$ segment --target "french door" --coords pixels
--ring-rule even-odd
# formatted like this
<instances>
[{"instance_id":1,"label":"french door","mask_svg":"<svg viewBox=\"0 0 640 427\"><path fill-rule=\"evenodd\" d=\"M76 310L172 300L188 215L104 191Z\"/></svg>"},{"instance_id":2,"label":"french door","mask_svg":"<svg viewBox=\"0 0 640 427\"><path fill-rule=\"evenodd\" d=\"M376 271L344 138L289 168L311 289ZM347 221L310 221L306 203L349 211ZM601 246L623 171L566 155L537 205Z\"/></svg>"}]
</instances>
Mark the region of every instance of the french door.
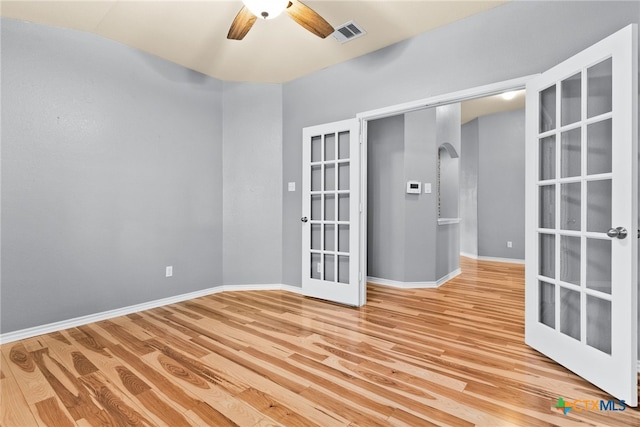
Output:
<instances>
[{"instance_id":1,"label":"french door","mask_svg":"<svg viewBox=\"0 0 640 427\"><path fill-rule=\"evenodd\" d=\"M366 282L362 279L360 251L361 215L360 202L361 178L359 120L353 119L303 129L303 169L302 192L303 200L301 224L302 230L302 290L305 295L354 306L364 305L366 298Z\"/></svg>"},{"instance_id":2,"label":"french door","mask_svg":"<svg viewBox=\"0 0 640 427\"><path fill-rule=\"evenodd\" d=\"M637 119L638 94L637 79L637 28L632 24L544 73L527 84L526 211L526 296L525 337L526 343L630 406L637 406L637 181Z\"/></svg>"}]
</instances>

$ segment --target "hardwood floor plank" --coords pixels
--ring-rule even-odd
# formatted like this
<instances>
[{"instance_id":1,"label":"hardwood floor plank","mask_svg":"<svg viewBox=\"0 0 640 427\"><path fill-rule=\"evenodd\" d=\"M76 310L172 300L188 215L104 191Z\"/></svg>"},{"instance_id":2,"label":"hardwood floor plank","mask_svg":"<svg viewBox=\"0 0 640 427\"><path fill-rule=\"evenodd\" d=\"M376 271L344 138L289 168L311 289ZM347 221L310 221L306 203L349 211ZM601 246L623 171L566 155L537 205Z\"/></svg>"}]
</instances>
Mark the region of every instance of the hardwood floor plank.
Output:
<instances>
[{"instance_id":1,"label":"hardwood floor plank","mask_svg":"<svg viewBox=\"0 0 640 427\"><path fill-rule=\"evenodd\" d=\"M38 425L35 418L23 393L12 373L6 370L6 376L0 380L0 425L5 426L34 426ZM1 359L0 362L5 368L8 363L4 359L4 354L0 354Z\"/></svg>"},{"instance_id":2,"label":"hardwood floor plank","mask_svg":"<svg viewBox=\"0 0 640 427\"><path fill-rule=\"evenodd\" d=\"M264 367L259 360L244 352L239 352L234 358L229 358L221 352L214 352L205 358L231 378L241 378L253 387L266 393L282 402L286 402L289 407L298 413L302 413L311 421L322 426L346 426L349 421L335 414L329 413L311 402L300 398L300 394L309 387L312 383L300 384L288 379L280 373L285 373L278 367ZM302 378L297 381L304 381Z\"/></svg>"},{"instance_id":3,"label":"hardwood floor plank","mask_svg":"<svg viewBox=\"0 0 640 427\"><path fill-rule=\"evenodd\" d=\"M269 381L287 388L295 393L300 392L310 385L308 381L297 379L293 380L289 373L276 366L267 366L258 359L251 357L249 347L245 347L242 351L230 351L212 342L208 341L204 337L196 341L202 343L203 347L207 348L213 352L207 359L210 359L215 366L219 366L225 362L214 356L221 356L246 370L257 374L268 379Z\"/></svg>"},{"instance_id":4,"label":"hardwood floor plank","mask_svg":"<svg viewBox=\"0 0 640 427\"><path fill-rule=\"evenodd\" d=\"M154 350L146 345L145 340L140 339L130 332L124 327L109 320L97 322L97 325L106 331L115 339L125 344L136 354L140 356L153 352ZM149 334L146 338L150 338Z\"/></svg>"},{"instance_id":5,"label":"hardwood floor plank","mask_svg":"<svg viewBox=\"0 0 640 427\"><path fill-rule=\"evenodd\" d=\"M440 423L435 423L427 419L412 414L402 409L395 408L388 420L391 423L395 426L402 427L402 426L407 427L423 426L426 427L440 427L444 425Z\"/></svg>"},{"instance_id":6,"label":"hardwood floor plank","mask_svg":"<svg viewBox=\"0 0 640 427\"><path fill-rule=\"evenodd\" d=\"M261 414L245 409L243 402L233 401L233 395L224 388L208 382L199 376L197 372L193 371L188 367L161 353L154 353L143 356L142 361L159 372L166 371L170 376L169 378L173 385L173 391L164 393L171 397L176 387L195 397L188 404L190 410L208 425L230 426L234 425L253 424L261 418ZM228 411L235 415L236 421L227 415ZM167 364L172 365L169 373ZM176 376L174 370L180 370Z\"/></svg>"},{"instance_id":7,"label":"hardwood floor plank","mask_svg":"<svg viewBox=\"0 0 640 427\"><path fill-rule=\"evenodd\" d=\"M263 392L251 387L237 395L238 398L248 403L257 410L283 425L295 427L322 427L308 419L302 415L294 412L284 404L275 399L271 396Z\"/></svg>"},{"instance_id":8,"label":"hardwood floor plank","mask_svg":"<svg viewBox=\"0 0 640 427\"><path fill-rule=\"evenodd\" d=\"M28 404L32 404L55 396L55 392L48 383L40 370L38 370L33 358L27 351L23 342L18 342L0 346L4 361L3 365L8 378L13 378L19 387Z\"/></svg>"},{"instance_id":9,"label":"hardwood floor plank","mask_svg":"<svg viewBox=\"0 0 640 427\"><path fill-rule=\"evenodd\" d=\"M111 342L97 331L88 326L84 326L79 328L91 341L96 342L102 349L106 348L122 361L122 363L147 379L154 386L156 391L167 397L167 401L172 403L175 407L182 407L184 412L190 412L198 425L212 425L220 419L220 414L210 406L177 385L167 377L161 373L162 369L158 370L154 369L153 365L147 363L134 354L128 351L120 345Z\"/></svg>"},{"instance_id":10,"label":"hardwood floor plank","mask_svg":"<svg viewBox=\"0 0 640 427\"><path fill-rule=\"evenodd\" d=\"M57 398L54 397L35 403L35 412L39 417L43 424L49 427L73 427L77 425L70 419L65 410L61 407Z\"/></svg>"},{"instance_id":11,"label":"hardwood floor plank","mask_svg":"<svg viewBox=\"0 0 640 427\"><path fill-rule=\"evenodd\" d=\"M462 274L438 289L399 289L369 284L367 305L359 308L347 307L283 291L224 292L0 346L0 423L3 427L76 426L81 427L104 426L321 426L325 427L434 426L640 426L640 409L625 407L625 411L573 410L566 414L555 408L558 399L608 401L611 397L524 344L524 266L461 259Z\"/></svg>"},{"instance_id":12,"label":"hardwood floor plank","mask_svg":"<svg viewBox=\"0 0 640 427\"><path fill-rule=\"evenodd\" d=\"M135 407L156 425L163 426L172 426L176 425L185 426L194 425L169 403L159 398L154 391L131 371L125 367L105 350L104 350L99 352L87 352L86 357L93 367L98 366L100 371L108 381L110 387L121 395L124 392L128 393L130 405ZM48 347L69 364L69 360L71 360L75 370L80 376L99 371L98 368L92 369L81 368L77 364L79 358L77 354L82 347L76 347L68 340L52 340L45 336ZM169 422L163 422L164 417ZM92 361L97 361L93 366ZM105 358L104 354L110 356Z\"/></svg>"},{"instance_id":13,"label":"hardwood floor plank","mask_svg":"<svg viewBox=\"0 0 640 427\"><path fill-rule=\"evenodd\" d=\"M373 413L351 403L347 404L341 396L333 393L328 393L313 387L309 387L299 394L305 398L327 411L334 414L351 421L349 425L353 425L373 427L387 427L393 425L386 420L388 417L378 413Z\"/></svg>"},{"instance_id":14,"label":"hardwood floor plank","mask_svg":"<svg viewBox=\"0 0 640 427\"><path fill-rule=\"evenodd\" d=\"M144 415L140 413L128 397L119 395L114 387L109 387L111 385L105 377L98 373L91 373L80 377L80 381L84 384L91 393L94 399L100 404L103 409L117 425L136 426L149 426L154 425Z\"/></svg>"},{"instance_id":15,"label":"hardwood floor plank","mask_svg":"<svg viewBox=\"0 0 640 427\"><path fill-rule=\"evenodd\" d=\"M174 332L173 334L160 324L156 324L155 318L139 316L133 322L149 332L153 337L194 357L202 357L206 355L207 351L189 342L188 337L185 339L179 336Z\"/></svg>"}]
</instances>

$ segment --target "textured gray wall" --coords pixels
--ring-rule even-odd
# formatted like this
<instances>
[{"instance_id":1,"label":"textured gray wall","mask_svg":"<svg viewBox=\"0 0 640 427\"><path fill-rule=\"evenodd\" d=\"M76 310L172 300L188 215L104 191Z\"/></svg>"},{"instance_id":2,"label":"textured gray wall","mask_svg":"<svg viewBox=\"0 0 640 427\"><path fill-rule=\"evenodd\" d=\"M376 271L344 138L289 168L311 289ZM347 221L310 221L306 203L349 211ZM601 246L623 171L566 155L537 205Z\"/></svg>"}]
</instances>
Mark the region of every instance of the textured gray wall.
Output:
<instances>
[{"instance_id":1,"label":"textured gray wall","mask_svg":"<svg viewBox=\"0 0 640 427\"><path fill-rule=\"evenodd\" d=\"M398 115L393 117L372 121L368 128L368 207L367 225L368 229L368 254L369 276L404 282L405 212L404 175L404 115Z\"/></svg>"},{"instance_id":2,"label":"textured gray wall","mask_svg":"<svg viewBox=\"0 0 640 427\"><path fill-rule=\"evenodd\" d=\"M354 117L357 113L386 106L541 72L569 57L630 23L640 22L640 2L589 1L585 2L561 1L543 2L512 2L344 63L336 65L288 83L284 85L283 182L301 181L301 131L303 127ZM283 281L287 284L299 286L301 281L300 226L301 200L300 193L283 193Z\"/></svg>"},{"instance_id":3,"label":"textured gray wall","mask_svg":"<svg viewBox=\"0 0 640 427\"><path fill-rule=\"evenodd\" d=\"M223 211L224 215L223 246L224 284L272 284L281 282L282 256L282 162L282 85L232 83L224 82L223 154Z\"/></svg>"},{"instance_id":4,"label":"textured gray wall","mask_svg":"<svg viewBox=\"0 0 640 427\"><path fill-rule=\"evenodd\" d=\"M405 222L404 226L405 244L405 258L398 262L404 264L405 275L404 282L429 282L437 280L436 271L436 256L437 248L435 236L437 225L437 195L435 191L437 156L437 138L436 109L432 108L405 114L405 180L419 180L423 185L427 182L432 183L432 194L425 194L423 189L421 195L404 194L405 206Z\"/></svg>"},{"instance_id":5,"label":"textured gray wall","mask_svg":"<svg viewBox=\"0 0 640 427\"><path fill-rule=\"evenodd\" d=\"M222 283L222 82L91 34L2 19L1 137L2 141L2 278L1 331L7 332L205 289ZM174 267L174 277L164 278L167 264Z\"/></svg>"},{"instance_id":6,"label":"textured gray wall","mask_svg":"<svg viewBox=\"0 0 640 427\"><path fill-rule=\"evenodd\" d=\"M479 151L478 174L478 255L488 257L524 259L525 201L525 178L523 173L525 166L525 118L524 109L515 111L479 117ZM507 241L513 241L513 248L507 248Z\"/></svg>"},{"instance_id":7,"label":"textured gray wall","mask_svg":"<svg viewBox=\"0 0 640 427\"><path fill-rule=\"evenodd\" d=\"M460 253L474 256L478 256L478 208L477 201L478 179L478 154L479 147L478 120L476 119L461 126L461 132L460 181L460 216L461 220L460 227Z\"/></svg>"}]
</instances>

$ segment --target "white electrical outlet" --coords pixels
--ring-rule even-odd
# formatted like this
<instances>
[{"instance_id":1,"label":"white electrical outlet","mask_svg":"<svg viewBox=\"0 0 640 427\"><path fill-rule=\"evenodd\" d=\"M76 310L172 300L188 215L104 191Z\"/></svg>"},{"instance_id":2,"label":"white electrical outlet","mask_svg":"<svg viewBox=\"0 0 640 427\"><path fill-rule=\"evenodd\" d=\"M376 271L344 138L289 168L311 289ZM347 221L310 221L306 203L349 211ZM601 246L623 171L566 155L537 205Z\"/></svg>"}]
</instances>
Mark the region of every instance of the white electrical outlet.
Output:
<instances>
[{"instance_id":1,"label":"white electrical outlet","mask_svg":"<svg viewBox=\"0 0 640 427\"><path fill-rule=\"evenodd\" d=\"M513 246L513 245L512 241L507 241L507 246L508 248L512 248Z\"/></svg>"},{"instance_id":2,"label":"white electrical outlet","mask_svg":"<svg viewBox=\"0 0 640 427\"><path fill-rule=\"evenodd\" d=\"M294 182L288 182L288 191L291 192L295 192L296 187L296 183Z\"/></svg>"},{"instance_id":3,"label":"white electrical outlet","mask_svg":"<svg viewBox=\"0 0 640 427\"><path fill-rule=\"evenodd\" d=\"M165 273L166 277L172 277L173 273L173 267L171 266L166 266Z\"/></svg>"}]
</instances>

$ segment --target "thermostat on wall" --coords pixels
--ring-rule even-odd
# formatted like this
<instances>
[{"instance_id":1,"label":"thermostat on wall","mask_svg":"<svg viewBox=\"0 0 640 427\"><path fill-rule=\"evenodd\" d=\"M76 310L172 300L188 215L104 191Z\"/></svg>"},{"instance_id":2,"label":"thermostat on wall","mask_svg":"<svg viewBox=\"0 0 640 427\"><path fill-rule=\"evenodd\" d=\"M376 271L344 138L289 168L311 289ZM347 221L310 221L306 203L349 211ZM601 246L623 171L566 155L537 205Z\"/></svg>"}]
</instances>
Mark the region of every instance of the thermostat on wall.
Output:
<instances>
[{"instance_id":1,"label":"thermostat on wall","mask_svg":"<svg viewBox=\"0 0 640 427\"><path fill-rule=\"evenodd\" d=\"M411 194L420 194L421 192L421 182L415 181L407 181L406 193Z\"/></svg>"}]
</instances>

